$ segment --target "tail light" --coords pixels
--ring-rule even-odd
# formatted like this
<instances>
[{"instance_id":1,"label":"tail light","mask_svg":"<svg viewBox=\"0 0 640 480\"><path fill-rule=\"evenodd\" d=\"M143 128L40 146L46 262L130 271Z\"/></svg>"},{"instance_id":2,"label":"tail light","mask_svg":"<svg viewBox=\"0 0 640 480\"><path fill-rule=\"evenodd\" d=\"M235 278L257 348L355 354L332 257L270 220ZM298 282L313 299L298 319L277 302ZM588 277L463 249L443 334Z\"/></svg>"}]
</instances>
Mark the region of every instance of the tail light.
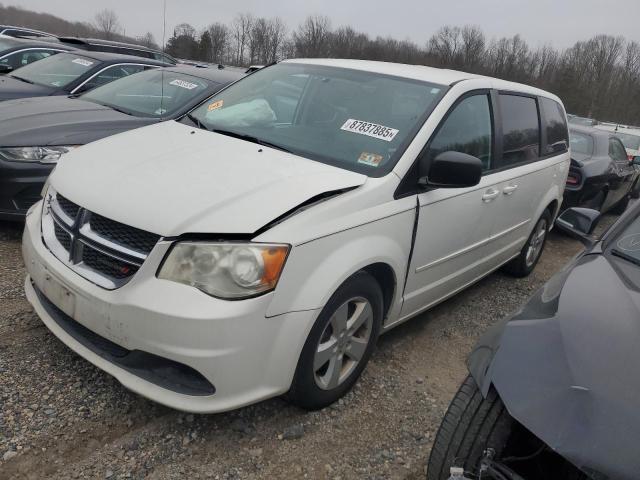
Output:
<instances>
[{"instance_id":1,"label":"tail light","mask_svg":"<svg viewBox=\"0 0 640 480\"><path fill-rule=\"evenodd\" d=\"M566 183L567 185L572 186L576 186L580 184L581 182L581 176L578 172L572 171L570 171L567 178Z\"/></svg>"}]
</instances>

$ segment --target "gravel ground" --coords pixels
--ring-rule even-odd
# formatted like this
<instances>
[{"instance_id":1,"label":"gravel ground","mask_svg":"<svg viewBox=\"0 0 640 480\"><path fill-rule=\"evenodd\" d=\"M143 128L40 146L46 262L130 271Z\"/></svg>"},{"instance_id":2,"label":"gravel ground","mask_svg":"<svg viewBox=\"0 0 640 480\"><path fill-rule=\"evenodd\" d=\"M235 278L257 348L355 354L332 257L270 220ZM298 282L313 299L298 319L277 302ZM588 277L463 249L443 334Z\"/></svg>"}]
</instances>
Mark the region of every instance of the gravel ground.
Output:
<instances>
[{"instance_id":1,"label":"gravel ground","mask_svg":"<svg viewBox=\"0 0 640 480\"><path fill-rule=\"evenodd\" d=\"M481 332L514 310L583 247L577 242L553 232L535 273L525 279L514 279L496 272L450 300L381 337L376 352L356 388L336 405L319 412L306 413L277 398L227 414L191 415L164 408L127 391L119 383L70 351L43 326L25 299L22 290L24 273L20 252L20 226L0 222L0 478L32 479L53 478L148 478L152 479L191 478L238 479L281 478L340 479L422 479L432 440L451 397L466 374L463 361ZM607 216L602 224L610 224L615 217Z\"/></svg>"}]
</instances>

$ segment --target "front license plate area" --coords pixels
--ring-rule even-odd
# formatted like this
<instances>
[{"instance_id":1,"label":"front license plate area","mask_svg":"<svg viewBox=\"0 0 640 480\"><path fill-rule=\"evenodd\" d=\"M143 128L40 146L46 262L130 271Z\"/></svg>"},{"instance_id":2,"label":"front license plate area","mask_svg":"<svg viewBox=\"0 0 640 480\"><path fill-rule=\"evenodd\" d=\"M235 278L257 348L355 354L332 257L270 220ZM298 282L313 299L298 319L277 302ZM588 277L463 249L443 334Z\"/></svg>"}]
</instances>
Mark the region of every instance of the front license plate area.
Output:
<instances>
[{"instance_id":1,"label":"front license plate area","mask_svg":"<svg viewBox=\"0 0 640 480\"><path fill-rule=\"evenodd\" d=\"M53 276L45 270L42 276L42 291L47 298L57 307L70 317L74 317L76 305L76 298L74 293L72 292Z\"/></svg>"}]
</instances>

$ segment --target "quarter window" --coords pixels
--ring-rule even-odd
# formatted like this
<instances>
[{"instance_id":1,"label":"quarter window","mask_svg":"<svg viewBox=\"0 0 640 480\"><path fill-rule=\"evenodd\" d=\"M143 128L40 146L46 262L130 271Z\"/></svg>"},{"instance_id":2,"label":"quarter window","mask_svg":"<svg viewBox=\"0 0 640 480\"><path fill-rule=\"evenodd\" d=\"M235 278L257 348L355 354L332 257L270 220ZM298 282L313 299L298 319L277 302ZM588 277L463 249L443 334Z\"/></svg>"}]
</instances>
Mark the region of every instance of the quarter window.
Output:
<instances>
[{"instance_id":1,"label":"quarter window","mask_svg":"<svg viewBox=\"0 0 640 480\"><path fill-rule=\"evenodd\" d=\"M609 154L612 159L616 161L623 162L628 162L628 157L625 148L620 140L616 138L609 138Z\"/></svg>"},{"instance_id":2,"label":"quarter window","mask_svg":"<svg viewBox=\"0 0 640 480\"><path fill-rule=\"evenodd\" d=\"M500 105L503 133L503 151L502 166L509 166L537 160L539 158L540 138L539 120L537 104L535 98L506 94L500 94Z\"/></svg>"},{"instance_id":3,"label":"quarter window","mask_svg":"<svg viewBox=\"0 0 640 480\"><path fill-rule=\"evenodd\" d=\"M546 142L544 154L554 154L566 152L568 148L568 133L564 111L561 105L553 100L543 97L539 99L541 103L544 113L544 127L546 131Z\"/></svg>"},{"instance_id":4,"label":"quarter window","mask_svg":"<svg viewBox=\"0 0 640 480\"><path fill-rule=\"evenodd\" d=\"M493 168L493 156L492 152L493 138L491 113L488 94L480 94L465 98L452 110L430 143L427 157L431 160L441 153L448 151L455 151L465 153L477 157L482 161L483 172Z\"/></svg>"}]
</instances>

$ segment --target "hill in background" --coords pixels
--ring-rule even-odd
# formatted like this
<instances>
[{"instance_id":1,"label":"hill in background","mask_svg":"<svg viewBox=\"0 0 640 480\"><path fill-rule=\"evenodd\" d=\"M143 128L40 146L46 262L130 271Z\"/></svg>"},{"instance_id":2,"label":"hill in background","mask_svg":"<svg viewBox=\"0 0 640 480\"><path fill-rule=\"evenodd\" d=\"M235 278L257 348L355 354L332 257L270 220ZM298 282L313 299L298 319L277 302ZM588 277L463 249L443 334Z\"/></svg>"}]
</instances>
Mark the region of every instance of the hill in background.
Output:
<instances>
[{"instance_id":1,"label":"hill in background","mask_svg":"<svg viewBox=\"0 0 640 480\"><path fill-rule=\"evenodd\" d=\"M18 26L45 31L60 36L66 36L96 38L105 38L104 33L92 25L88 22L71 22L59 17L50 14L31 11L23 9L19 7L0 5L0 24ZM109 35L109 40L140 44L147 46L156 46L148 37L144 38L135 38L115 33Z\"/></svg>"}]
</instances>

